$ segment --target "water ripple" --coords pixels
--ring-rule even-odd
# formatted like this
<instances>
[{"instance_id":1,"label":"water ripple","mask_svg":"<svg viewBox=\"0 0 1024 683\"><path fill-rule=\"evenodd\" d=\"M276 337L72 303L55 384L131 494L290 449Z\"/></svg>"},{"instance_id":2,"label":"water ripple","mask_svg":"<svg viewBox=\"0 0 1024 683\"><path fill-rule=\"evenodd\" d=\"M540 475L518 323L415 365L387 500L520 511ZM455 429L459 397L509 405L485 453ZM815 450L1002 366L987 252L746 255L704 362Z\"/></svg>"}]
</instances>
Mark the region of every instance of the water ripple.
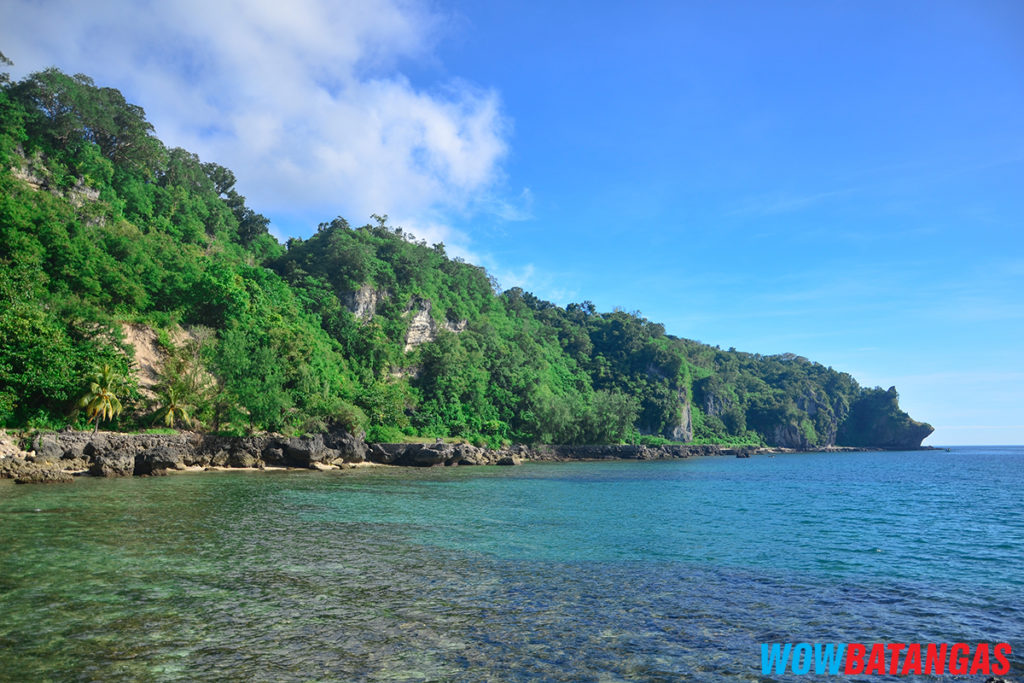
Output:
<instances>
[{"instance_id":1,"label":"water ripple","mask_svg":"<svg viewBox=\"0 0 1024 683\"><path fill-rule=\"evenodd\" d=\"M760 642L1012 642L1016 654L1024 648L1024 580L1018 568L1024 549L1024 452L986 449L945 453L798 455L743 460L715 458L659 463L595 463L249 476L230 473L116 481L81 480L68 487L0 487L0 680L306 681L311 680L422 681L768 681L760 673ZM1024 661L1014 653L1011 675L1024 675Z\"/></svg>"}]
</instances>

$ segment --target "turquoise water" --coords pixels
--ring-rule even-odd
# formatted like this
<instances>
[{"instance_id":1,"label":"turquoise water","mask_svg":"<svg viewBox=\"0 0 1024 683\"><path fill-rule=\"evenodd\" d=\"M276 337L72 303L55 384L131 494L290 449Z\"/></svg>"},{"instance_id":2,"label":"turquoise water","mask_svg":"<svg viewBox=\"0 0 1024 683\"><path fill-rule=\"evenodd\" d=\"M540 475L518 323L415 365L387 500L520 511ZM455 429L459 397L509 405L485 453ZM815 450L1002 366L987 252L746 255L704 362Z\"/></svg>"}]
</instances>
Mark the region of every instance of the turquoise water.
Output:
<instances>
[{"instance_id":1,"label":"turquoise water","mask_svg":"<svg viewBox=\"0 0 1024 683\"><path fill-rule=\"evenodd\" d=\"M677 461L529 464L514 468L381 468L328 472L186 474L161 478L76 481L72 486L17 486L0 481L0 681L245 680L596 681L761 680L760 642L1011 642L1012 677L1024 672L1024 448L993 447L934 452L781 455Z\"/></svg>"}]
</instances>

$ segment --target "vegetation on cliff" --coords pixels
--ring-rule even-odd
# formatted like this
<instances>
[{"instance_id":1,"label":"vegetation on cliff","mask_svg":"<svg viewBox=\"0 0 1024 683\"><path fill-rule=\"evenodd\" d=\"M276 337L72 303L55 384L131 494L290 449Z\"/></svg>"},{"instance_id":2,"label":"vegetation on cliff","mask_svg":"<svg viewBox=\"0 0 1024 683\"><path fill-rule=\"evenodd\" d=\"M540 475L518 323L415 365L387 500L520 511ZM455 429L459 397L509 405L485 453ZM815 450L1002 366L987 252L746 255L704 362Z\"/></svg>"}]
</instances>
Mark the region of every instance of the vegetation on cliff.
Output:
<instances>
[{"instance_id":1,"label":"vegetation on cliff","mask_svg":"<svg viewBox=\"0 0 1024 683\"><path fill-rule=\"evenodd\" d=\"M157 383L146 392L130 380L117 397L125 407L114 423L123 428L158 422L194 424L216 432L315 432L333 424L366 429L370 440L395 440L411 436L455 436L492 445L508 442L599 443L685 441L806 447L829 445L916 445L931 431L898 409L895 392L861 388L852 377L795 355L769 356L728 351L666 334L662 325L625 311L599 312L588 302L560 307L516 288L501 292L483 269L448 257L442 244L428 245L375 216L372 224L353 229L341 218L322 224L309 239L279 244L267 231L268 222L236 192L233 172L182 149L167 149L156 137L141 108L127 103L118 91L96 86L88 77L49 70L0 85L0 427L56 427L96 416L73 412L93 372L105 366L129 380L134 357L124 338L124 323L142 323L155 330L166 357Z\"/></svg>"}]
</instances>

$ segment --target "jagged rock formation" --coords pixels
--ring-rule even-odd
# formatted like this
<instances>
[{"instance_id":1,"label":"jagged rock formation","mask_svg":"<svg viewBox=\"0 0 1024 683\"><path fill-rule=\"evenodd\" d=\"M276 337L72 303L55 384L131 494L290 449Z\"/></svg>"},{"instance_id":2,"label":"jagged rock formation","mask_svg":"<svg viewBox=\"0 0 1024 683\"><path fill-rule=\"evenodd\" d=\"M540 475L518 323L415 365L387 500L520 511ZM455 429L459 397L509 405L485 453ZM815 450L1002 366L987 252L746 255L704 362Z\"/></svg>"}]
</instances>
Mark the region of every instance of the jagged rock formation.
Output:
<instances>
[{"instance_id":1,"label":"jagged rock formation","mask_svg":"<svg viewBox=\"0 0 1024 683\"><path fill-rule=\"evenodd\" d=\"M24 482L71 482L72 473L106 477L116 477L163 474L170 470L204 467L334 469L343 465L368 461L379 464L416 467L472 465L516 465L526 461L554 461L624 459L638 460L677 459L699 456L747 454L754 449L732 449L711 445L549 445L532 447L519 445L498 449L488 449L467 444L365 443L361 436L339 431L300 437L273 435L229 437L183 432L172 434L128 434L105 432L98 433L65 431L40 434L33 438L29 453L5 444L4 454L0 456L0 478L12 478Z\"/></svg>"},{"instance_id":2,"label":"jagged rock formation","mask_svg":"<svg viewBox=\"0 0 1024 683\"><path fill-rule=\"evenodd\" d=\"M65 198L78 208L88 202L98 201L100 194L99 190L88 186L82 178L77 179L74 185L68 188L60 188L53 179L39 155L29 159L23 157L23 152L19 149L19 157L22 163L11 170L14 177L24 182L32 189L38 191L48 191Z\"/></svg>"},{"instance_id":3,"label":"jagged rock formation","mask_svg":"<svg viewBox=\"0 0 1024 683\"><path fill-rule=\"evenodd\" d=\"M60 465L62 469L81 471L86 470L96 476L125 476L157 473L162 470L200 466L247 467L272 466L305 468L363 462L366 454L366 444L360 436L338 431L299 437L268 435L230 437L184 432L172 434L125 434L105 432L96 433L67 431L37 435L32 442L34 464Z\"/></svg>"},{"instance_id":4,"label":"jagged rock formation","mask_svg":"<svg viewBox=\"0 0 1024 683\"><path fill-rule=\"evenodd\" d=\"M800 450L808 448L809 444L805 435L796 424L788 423L784 424L776 424L773 428L768 440L772 445L784 448ZM832 442L826 445L833 445Z\"/></svg>"},{"instance_id":5,"label":"jagged rock formation","mask_svg":"<svg viewBox=\"0 0 1024 683\"><path fill-rule=\"evenodd\" d=\"M435 341L437 337L438 326L431 314L432 303L428 300L417 298L410 303L408 312L415 311L409 325L405 341L404 351L408 353L423 343ZM441 327L456 334L462 331L468 326L468 321L462 320L457 322L447 321Z\"/></svg>"},{"instance_id":6,"label":"jagged rock formation","mask_svg":"<svg viewBox=\"0 0 1024 683\"><path fill-rule=\"evenodd\" d=\"M339 297L343 305L356 317L362 320L370 320L376 313L378 304L389 297L388 291L375 288L368 284L363 284L358 290L344 293Z\"/></svg>"},{"instance_id":7,"label":"jagged rock formation","mask_svg":"<svg viewBox=\"0 0 1024 683\"><path fill-rule=\"evenodd\" d=\"M693 440L693 431L692 410L690 401L685 391L680 391L679 396L681 405L679 419L678 423L671 429L667 436L670 439L676 441L689 442Z\"/></svg>"},{"instance_id":8,"label":"jagged rock formation","mask_svg":"<svg viewBox=\"0 0 1024 683\"><path fill-rule=\"evenodd\" d=\"M429 300L418 299L411 304L410 311L415 311L410 322L406 336L404 349L407 353L421 344L435 340L437 331L436 324L430 314L431 304Z\"/></svg>"},{"instance_id":9,"label":"jagged rock formation","mask_svg":"<svg viewBox=\"0 0 1024 683\"><path fill-rule=\"evenodd\" d=\"M890 449L911 449L919 447L923 439L934 431L932 426L912 419L898 407L898 394L894 386L885 391L878 389L867 393L850 406L850 414L840 427L838 438L844 445L857 446L873 446Z\"/></svg>"}]
</instances>

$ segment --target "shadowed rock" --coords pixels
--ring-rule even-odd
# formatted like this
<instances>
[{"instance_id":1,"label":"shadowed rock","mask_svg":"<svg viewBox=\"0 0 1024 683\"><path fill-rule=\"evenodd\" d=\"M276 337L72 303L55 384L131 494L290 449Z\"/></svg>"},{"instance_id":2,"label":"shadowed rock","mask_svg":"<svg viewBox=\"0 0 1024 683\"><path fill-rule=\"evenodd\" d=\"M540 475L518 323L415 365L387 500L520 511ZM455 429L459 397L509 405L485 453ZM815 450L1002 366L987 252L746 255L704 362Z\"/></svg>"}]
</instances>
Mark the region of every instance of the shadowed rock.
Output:
<instances>
[{"instance_id":1,"label":"shadowed rock","mask_svg":"<svg viewBox=\"0 0 1024 683\"><path fill-rule=\"evenodd\" d=\"M135 457L133 453L122 451L112 451L98 454L88 454L93 456L93 462L89 469L89 473L94 476L111 477L133 476L135 468Z\"/></svg>"},{"instance_id":2,"label":"shadowed rock","mask_svg":"<svg viewBox=\"0 0 1024 683\"><path fill-rule=\"evenodd\" d=\"M146 475L169 469L181 469L185 468L184 455L181 451L164 446L158 446L147 450L135 457L134 475Z\"/></svg>"}]
</instances>

